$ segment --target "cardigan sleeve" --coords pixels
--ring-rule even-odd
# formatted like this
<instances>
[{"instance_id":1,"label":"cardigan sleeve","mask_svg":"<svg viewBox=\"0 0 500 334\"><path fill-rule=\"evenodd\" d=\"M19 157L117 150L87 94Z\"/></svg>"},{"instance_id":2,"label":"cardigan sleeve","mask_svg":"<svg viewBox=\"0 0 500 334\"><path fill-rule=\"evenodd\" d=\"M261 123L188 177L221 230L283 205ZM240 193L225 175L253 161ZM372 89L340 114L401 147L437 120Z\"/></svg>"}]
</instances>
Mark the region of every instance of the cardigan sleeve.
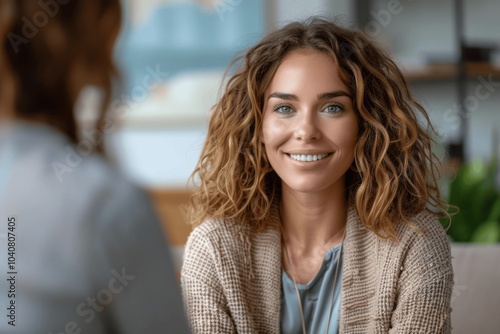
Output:
<instances>
[{"instance_id":1,"label":"cardigan sleeve","mask_svg":"<svg viewBox=\"0 0 500 334\"><path fill-rule=\"evenodd\" d=\"M420 225L425 228L424 233L414 232L408 243L408 247L405 259L401 268L398 286L396 305L392 317L389 333L393 334L400 333L423 333L427 334L438 333L451 333L450 315L451 311L450 305L453 286L453 272L452 268L450 246L444 230L435 218L426 219L426 224Z\"/></svg>"},{"instance_id":2,"label":"cardigan sleeve","mask_svg":"<svg viewBox=\"0 0 500 334\"><path fill-rule=\"evenodd\" d=\"M193 334L209 334L218 333L225 334L236 333L235 327L228 309L226 299L220 282L217 277L213 248L210 243L210 241L202 227L194 230L190 236L186 245L184 259L181 274L181 285L186 311Z\"/></svg>"}]
</instances>

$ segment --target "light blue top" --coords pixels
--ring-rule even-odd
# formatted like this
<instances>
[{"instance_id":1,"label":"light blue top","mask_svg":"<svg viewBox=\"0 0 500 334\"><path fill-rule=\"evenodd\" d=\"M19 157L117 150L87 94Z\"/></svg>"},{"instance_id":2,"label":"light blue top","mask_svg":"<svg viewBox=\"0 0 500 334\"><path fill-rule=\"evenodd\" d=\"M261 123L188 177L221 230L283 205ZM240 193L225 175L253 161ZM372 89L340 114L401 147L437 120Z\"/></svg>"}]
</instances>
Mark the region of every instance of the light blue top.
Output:
<instances>
[{"instance_id":1,"label":"light blue top","mask_svg":"<svg viewBox=\"0 0 500 334\"><path fill-rule=\"evenodd\" d=\"M340 244L327 251L322 265L319 271L313 279L308 284L297 284L300 292L306 328L307 333L315 333L320 334L325 333L327 324L332 294L332 290L335 289L335 299L332 311L328 333L338 333L340 316L342 269L342 255L340 258L337 280L333 288L338 253L340 250ZM283 269L282 274L281 319L281 333L288 334L302 334L302 328L299 305L293 281Z\"/></svg>"},{"instance_id":2,"label":"light blue top","mask_svg":"<svg viewBox=\"0 0 500 334\"><path fill-rule=\"evenodd\" d=\"M161 227L149 198L140 188L130 182L98 155L79 155L78 148L57 130L45 125L17 121L8 124L2 121L0 127L0 306L1 313L0 333L18 334L39 333L84 333L101 334L116 333L125 334L148 333L190 333L183 311L182 300L175 277L172 260ZM66 167L55 170L56 163ZM7 253L9 245L13 256ZM13 285L16 293L10 293ZM8 224L15 219L15 225Z\"/></svg>"},{"instance_id":3,"label":"light blue top","mask_svg":"<svg viewBox=\"0 0 500 334\"><path fill-rule=\"evenodd\" d=\"M10 142L6 132L3 128L0 128L0 194L3 192L6 186L11 172L14 166L15 156L13 147Z\"/></svg>"}]
</instances>

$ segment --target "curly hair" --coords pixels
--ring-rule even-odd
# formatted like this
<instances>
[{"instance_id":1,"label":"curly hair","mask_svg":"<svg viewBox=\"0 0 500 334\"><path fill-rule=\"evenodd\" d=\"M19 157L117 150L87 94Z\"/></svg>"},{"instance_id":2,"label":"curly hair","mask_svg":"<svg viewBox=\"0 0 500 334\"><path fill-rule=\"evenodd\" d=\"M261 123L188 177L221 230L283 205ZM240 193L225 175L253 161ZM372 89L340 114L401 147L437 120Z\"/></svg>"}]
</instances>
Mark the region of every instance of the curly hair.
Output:
<instances>
[{"instance_id":1,"label":"curly hair","mask_svg":"<svg viewBox=\"0 0 500 334\"><path fill-rule=\"evenodd\" d=\"M438 160L431 149L432 139L428 131L434 132L426 111L412 96L407 83L400 70L388 54L361 32L342 27L326 19L314 17L302 22L294 22L268 35L244 55L236 59L233 64L240 63L239 69L230 77L221 98L212 111L207 137L198 164L191 177L195 186L192 198L191 222L195 227L207 219L230 219L236 222L250 223L255 232L263 231L269 224L268 217L272 203L280 197L280 179L270 166L260 137L262 126L264 95L277 69L287 54L297 49L308 49L329 55L339 67L339 75L352 94L354 108L360 122L360 130L355 149L355 162L346 175L346 194L350 205L354 205L363 224L382 238L396 239L397 223L402 222L411 225L410 218L424 209L441 216L447 214L447 204L441 199L437 181L439 175ZM419 122L418 113L425 122L426 129Z\"/></svg>"},{"instance_id":2,"label":"curly hair","mask_svg":"<svg viewBox=\"0 0 500 334\"><path fill-rule=\"evenodd\" d=\"M70 0L44 1L22 0L0 0L2 19L0 34L3 44L0 50L0 88L2 95L4 114L10 110L12 116L19 119L34 120L51 125L63 132L74 142L78 141L77 128L74 112L74 106L83 85L91 83L104 89L104 101L97 123L98 128L102 126L105 111L110 100L112 80L117 73L112 58L114 43L121 27L121 9L119 0ZM11 101L10 107L5 107L5 101Z\"/></svg>"}]
</instances>

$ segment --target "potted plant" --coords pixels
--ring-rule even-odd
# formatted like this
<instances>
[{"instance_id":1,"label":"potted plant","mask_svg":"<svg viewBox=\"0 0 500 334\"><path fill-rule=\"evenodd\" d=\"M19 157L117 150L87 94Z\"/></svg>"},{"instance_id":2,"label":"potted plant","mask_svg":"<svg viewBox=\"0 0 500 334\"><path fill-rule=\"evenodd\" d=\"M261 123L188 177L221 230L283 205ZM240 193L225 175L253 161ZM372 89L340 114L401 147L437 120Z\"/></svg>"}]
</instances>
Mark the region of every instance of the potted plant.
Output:
<instances>
[{"instance_id":1,"label":"potted plant","mask_svg":"<svg viewBox=\"0 0 500 334\"><path fill-rule=\"evenodd\" d=\"M459 212L453 215L449 223L447 219L443 219L442 223L449 226L448 233L453 242L459 242L494 243L500 242L500 194L496 182L496 177L498 169L498 162L494 153L492 161L488 163L478 160L463 164L459 169L454 180L450 182L448 203L459 208Z\"/></svg>"}]
</instances>

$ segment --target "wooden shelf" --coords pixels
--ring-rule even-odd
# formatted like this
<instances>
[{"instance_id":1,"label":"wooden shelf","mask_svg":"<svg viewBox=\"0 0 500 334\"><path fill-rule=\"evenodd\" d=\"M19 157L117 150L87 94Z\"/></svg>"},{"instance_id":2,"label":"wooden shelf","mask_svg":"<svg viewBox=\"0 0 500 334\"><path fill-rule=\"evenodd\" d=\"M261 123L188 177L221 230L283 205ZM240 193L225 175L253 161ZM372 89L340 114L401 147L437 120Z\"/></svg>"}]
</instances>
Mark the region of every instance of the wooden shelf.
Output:
<instances>
[{"instance_id":1,"label":"wooden shelf","mask_svg":"<svg viewBox=\"0 0 500 334\"><path fill-rule=\"evenodd\" d=\"M430 64L417 68L404 70L403 72L407 80L411 82L442 80L453 80L457 78L457 64ZM466 64L466 72L468 77L487 76L491 74L495 77L500 77L500 67L490 63L480 62L470 62Z\"/></svg>"},{"instance_id":2,"label":"wooden shelf","mask_svg":"<svg viewBox=\"0 0 500 334\"><path fill-rule=\"evenodd\" d=\"M148 189L148 192L152 199L158 215L160 219L170 245L183 247L185 244L192 228L188 223L186 215L187 209L190 204L191 191L187 189Z\"/></svg>"}]
</instances>

